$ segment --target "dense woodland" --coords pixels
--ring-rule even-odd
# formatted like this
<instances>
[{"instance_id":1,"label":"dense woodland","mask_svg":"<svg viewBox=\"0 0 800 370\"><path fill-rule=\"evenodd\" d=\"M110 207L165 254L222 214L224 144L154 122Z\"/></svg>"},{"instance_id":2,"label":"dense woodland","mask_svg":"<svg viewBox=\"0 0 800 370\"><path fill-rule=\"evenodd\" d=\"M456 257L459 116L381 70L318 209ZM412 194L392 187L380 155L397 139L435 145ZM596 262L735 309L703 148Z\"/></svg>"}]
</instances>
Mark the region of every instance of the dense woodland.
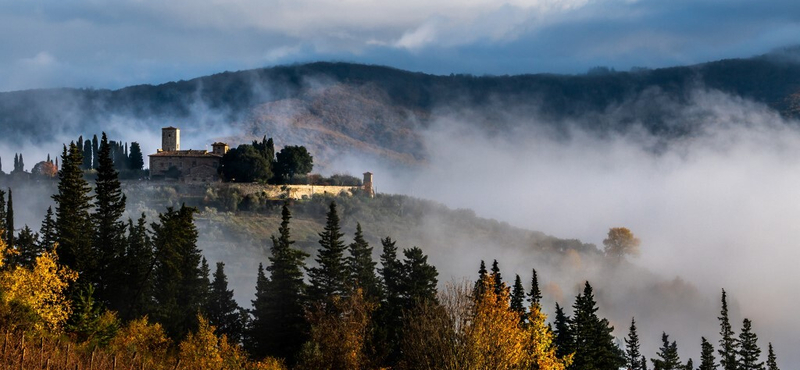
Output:
<instances>
[{"instance_id":1,"label":"dense woodland","mask_svg":"<svg viewBox=\"0 0 800 370\"><path fill-rule=\"evenodd\" d=\"M390 235L381 240L380 261L373 261L373 250L359 224L349 244L345 243L336 201L328 203L324 229L318 232L319 247L313 256L295 247L292 229L292 207L289 203L281 205L281 224L270 240L270 256L253 274L258 276L251 309L238 306L228 285L224 261L211 266L197 246L196 209L184 205L165 209L154 219L123 220L126 202L112 153L114 147L104 134L98 145L94 183L87 182L83 148L72 142L61 154L55 209L48 209L38 234L27 227L16 233L12 188L0 195L0 229L7 230L1 239L0 324L5 336L0 359L3 367L87 368L210 369L378 369L620 369L778 369L771 343L759 343L750 320L745 319L737 333L728 317L727 294L722 290L719 337L702 341L702 356L697 363L679 357L677 344L664 332L659 353L641 354L635 318L623 343L618 342L608 321L599 315L593 287L588 281L573 302L570 316L559 303L551 320L542 312L538 273L532 268L529 289L524 289L521 276L506 280L496 259L489 268L480 260L475 282L439 284L439 275L421 247L399 250ZM604 242L606 258L617 261L637 252L638 240L626 228L612 228Z\"/></svg>"}]
</instances>

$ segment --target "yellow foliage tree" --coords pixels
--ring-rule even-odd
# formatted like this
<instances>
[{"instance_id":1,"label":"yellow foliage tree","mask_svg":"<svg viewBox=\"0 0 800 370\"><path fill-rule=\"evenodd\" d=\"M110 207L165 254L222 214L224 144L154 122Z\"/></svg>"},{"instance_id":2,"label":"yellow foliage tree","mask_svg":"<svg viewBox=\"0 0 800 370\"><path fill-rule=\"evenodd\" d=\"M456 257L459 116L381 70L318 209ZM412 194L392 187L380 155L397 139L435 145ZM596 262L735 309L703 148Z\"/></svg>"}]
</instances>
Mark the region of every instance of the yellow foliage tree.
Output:
<instances>
[{"instance_id":1,"label":"yellow foliage tree","mask_svg":"<svg viewBox=\"0 0 800 370\"><path fill-rule=\"evenodd\" d=\"M547 317L542 311L538 304L532 304L528 316L528 321L527 328L528 338L526 351L528 355L529 365L525 368L532 368L542 370L563 370L572 363L573 353L558 359L556 352L556 348L553 344L553 333L547 325L545 321Z\"/></svg>"},{"instance_id":2,"label":"yellow foliage tree","mask_svg":"<svg viewBox=\"0 0 800 370\"><path fill-rule=\"evenodd\" d=\"M607 238L603 240L606 255L611 257L620 258L626 255L638 256L640 253L639 247L640 241L630 230L624 227L615 227L609 229Z\"/></svg>"},{"instance_id":3,"label":"yellow foliage tree","mask_svg":"<svg viewBox=\"0 0 800 370\"><path fill-rule=\"evenodd\" d=\"M494 275L488 275L483 282L484 286L483 293L475 297L475 305L472 322L466 329L467 356L472 360L468 367L475 369L517 369L527 362L527 354L525 350L525 345L528 336L525 329L520 324L520 315L509 308L509 289L504 286L497 294L494 289L495 281Z\"/></svg>"},{"instance_id":4,"label":"yellow foliage tree","mask_svg":"<svg viewBox=\"0 0 800 370\"><path fill-rule=\"evenodd\" d=\"M37 257L33 268L16 267L12 270L0 272L0 286L4 293L3 298L8 302L15 300L33 309L43 322L37 326L45 325L51 330L59 330L71 313L70 302L64 294L69 284L77 279L77 274L65 267L58 264L58 256L52 251L48 251ZM0 252L7 253L6 243L0 242ZM36 329L43 329L41 326Z\"/></svg>"},{"instance_id":5,"label":"yellow foliage tree","mask_svg":"<svg viewBox=\"0 0 800 370\"><path fill-rule=\"evenodd\" d=\"M244 351L237 345L229 343L225 335L217 336L215 333L216 328L210 325L208 320L198 314L199 327L197 332L189 334L179 345L179 355L182 369L193 370L232 370L247 369L249 365Z\"/></svg>"},{"instance_id":6,"label":"yellow foliage tree","mask_svg":"<svg viewBox=\"0 0 800 370\"><path fill-rule=\"evenodd\" d=\"M163 327L158 323L152 324L148 322L148 318L146 316L130 322L124 327L118 331L116 335L109 343L109 347L113 352L123 353L133 359L133 363L137 358L141 366L149 368L154 367L159 363L164 362L167 357L167 351L171 345L171 341L167 337Z\"/></svg>"}]
</instances>

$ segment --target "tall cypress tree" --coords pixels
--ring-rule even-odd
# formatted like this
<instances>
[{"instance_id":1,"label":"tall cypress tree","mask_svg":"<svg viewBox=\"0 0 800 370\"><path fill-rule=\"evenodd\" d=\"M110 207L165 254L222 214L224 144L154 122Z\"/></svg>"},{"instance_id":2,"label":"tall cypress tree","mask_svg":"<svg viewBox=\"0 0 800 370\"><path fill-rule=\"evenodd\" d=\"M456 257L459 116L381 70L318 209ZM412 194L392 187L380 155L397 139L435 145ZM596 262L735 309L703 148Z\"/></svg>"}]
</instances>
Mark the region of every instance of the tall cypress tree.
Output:
<instances>
[{"instance_id":1,"label":"tall cypress tree","mask_svg":"<svg viewBox=\"0 0 800 370\"><path fill-rule=\"evenodd\" d=\"M139 171L143 169L144 163L143 154L141 150L140 144L137 142L132 142L130 147L130 151L128 165L128 169Z\"/></svg>"},{"instance_id":2,"label":"tall cypress tree","mask_svg":"<svg viewBox=\"0 0 800 370\"><path fill-rule=\"evenodd\" d=\"M364 297L369 300L375 302L379 301L381 295L379 281L376 275L375 270L377 263L372 260L372 248L364 238L360 223L358 223L356 229L353 243L348 246L349 256L346 257L346 265L350 276L350 280L354 286L360 287L363 291Z\"/></svg>"},{"instance_id":3,"label":"tall cypress tree","mask_svg":"<svg viewBox=\"0 0 800 370\"><path fill-rule=\"evenodd\" d=\"M52 207L48 207L48 209L44 218L39 232L40 238L40 246L42 250L48 250L52 249L57 239L56 230L56 226L53 212Z\"/></svg>"},{"instance_id":4,"label":"tall cypress tree","mask_svg":"<svg viewBox=\"0 0 800 370\"><path fill-rule=\"evenodd\" d=\"M722 291L721 305L722 303L721 313L719 317L721 329L720 333L721 337L720 342L720 347L718 351L720 355L720 363L723 370L737 370L739 366L736 355L738 350L738 343L735 337L728 316L727 295L724 289Z\"/></svg>"},{"instance_id":5,"label":"tall cypress tree","mask_svg":"<svg viewBox=\"0 0 800 370\"><path fill-rule=\"evenodd\" d=\"M308 273L310 280L309 295L312 302L322 304L334 296L342 296L346 294L348 277L344 256L345 245L342 239L344 234L340 232L339 218L335 201L331 201L325 227L323 232L319 234L320 238L319 242L321 247L315 260L319 266L308 269Z\"/></svg>"},{"instance_id":6,"label":"tall cypress tree","mask_svg":"<svg viewBox=\"0 0 800 370\"><path fill-rule=\"evenodd\" d=\"M290 225L291 213L285 203L282 209L282 221L276 238L273 234L270 261L267 270L271 273L268 280L260 270L256 288L256 298L253 302L253 319L250 334L254 352L258 357L271 356L287 359L290 364L296 360L296 356L307 337L308 325L304 315L306 303L305 289L307 288L303 279L303 271L308 254L293 247L294 242L291 238Z\"/></svg>"},{"instance_id":7,"label":"tall cypress tree","mask_svg":"<svg viewBox=\"0 0 800 370\"><path fill-rule=\"evenodd\" d=\"M6 243L8 248L15 248L15 236L14 232L15 228L14 221L13 196L12 189L8 187L8 196L6 213L6 217L5 226L7 230L5 235L6 239Z\"/></svg>"},{"instance_id":8,"label":"tall cypress tree","mask_svg":"<svg viewBox=\"0 0 800 370\"><path fill-rule=\"evenodd\" d=\"M125 283L125 257L126 241L125 234L126 226L122 219L126 204L126 196L122 193L121 186L111 155L111 150L106 134L102 133L98 157L97 176L95 182L95 211L92 216L94 226L93 253L98 264L93 272L89 275L96 287L96 298L115 311L121 311L130 297L121 294L125 290L121 288ZM91 153L91 142L87 139L86 152ZM84 161L87 168L91 166L91 162Z\"/></svg>"},{"instance_id":9,"label":"tall cypress tree","mask_svg":"<svg viewBox=\"0 0 800 370\"><path fill-rule=\"evenodd\" d=\"M59 177L58 193L52 196L56 203L56 219L55 223L58 246L57 251L60 262L81 274L92 270L94 266L94 260L92 253L93 227L90 212L92 197L90 193L91 189L83 176L83 172L80 168L82 161L81 149L73 142L64 147L61 157L61 168L58 173Z\"/></svg>"},{"instance_id":10,"label":"tall cypress tree","mask_svg":"<svg viewBox=\"0 0 800 370\"><path fill-rule=\"evenodd\" d=\"M639 340L636 326L635 322L635 318L632 318L631 325L629 329L628 337L624 339L626 346L626 358L629 370L643 370L643 364L639 361L641 361L642 355L640 351L640 344Z\"/></svg>"},{"instance_id":11,"label":"tall cypress tree","mask_svg":"<svg viewBox=\"0 0 800 370\"><path fill-rule=\"evenodd\" d=\"M217 262L213 280L211 283L211 293L209 298L206 303L205 312L210 324L217 328L217 333L226 335L232 343L238 343L241 341L244 328L243 326L242 317L240 313L241 309L234 299L234 291L228 288L227 276L225 275L223 262Z\"/></svg>"},{"instance_id":12,"label":"tall cypress tree","mask_svg":"<svg viewBox=\"0 0 800 370\"><path fill-rule=\"evenodd\" d=\"M714 353L713 345L707 341L705 337L701 337L701 350L700 365L698 370L717 370L716 359Z\"/></svg>"},{"instance_id":13,"label":"tall cypress tree","mask_svg":"<svg viewBox=\"0 0 800 370\"><path fill-rule=\"evenodd\" d=\"M520 314L522 319L526 311L524 302L525 298L525 293L524 288L521 282L519 275L516 275L511 295L510 302L510 309Z\"/></svg>"},{"instance_id":14,"label":"tall cypress tree","mask_svg":"<svg viewBox=\"0 0 800 370\"><path fill-rule=\"evenodd\" d=\"M96 134L94 134L92 140L92 169L97 169L99 166L98 158L99 152L99 142Z\"/></svg>"},{"instance_id":15,"label":"tall cypress tree","mask_svg":"<svg viewBox=\"0 0 800 370\"><path fill-rule=\"evenodd\" d=\"M201 269L201 254L196 245L198 233L193 221L193 215L196 209L183 206L178 210L169 207L166 212L159 215L159 223L152 224L154 249L157 257L154 273L154 306L153 318L162 325L170 337L174 339L180 338L197 326L196 316L202 307L209 288Z\"/></svg>"},{"instance_id":16,"label":"tall cypress tree","mask_svg":"<svg viewBox=\"0 0 800 370\"><path fill-rule=\"evenodd\" d=\"M539 304L541 300L542 296L541 291L539 287L538 276L535 267L532 271L531 288L528 294L528 299L531 304Z\"/></svg>"},{"instance_id":17,"label":"tall cypress tree","mask_svg":"<svg viewBox=\"0 0 800 370\"><path fill-rule=\"evenodd\" d=\"M766 366L767 366L767 370L779 370L776 359L776 356L773 349L773 348L771 341L768 345L768 356Z\"/></svg>"},{"instance_id":18,"label":"tall cypress tree","mask_svg":"<svg viewBox=\"0 0 800 370\"><path fill-rule=\"evenodd\" d=\"M570 354L574 352L574 338L570 326L570 317L565 314L563 308L556 302L556 307L554 331L554 343L556 346L556 355L560 358Z\"/></svg>"},{"instance_id":19,"label":"tall cypress tree","mask_svg":"<svg viewBox=\"0 0 800 370\"><path fill-rule=\"evenodd\" d=\"M666 333L662 333L662 345L657 354L658 358L651 359L655 370L682 370L683 367L679 358L676 342L674 341L670 343L668 335Z\"/></svg>"},{"instance_id":20,"label":"tall cypress tree","mask_svg":"<svg viewBox=\"0 0 800 370\"><path fill-rule=\"evenodd\" d=\"M578 295L573 306L574 313L570 323L574 340L575 357L570 369L590 370L599 369L615 370L624 365L625 361L623 354L614 342L613 329L605 318L599 318L596 313L598 309L595 303L592 286L586 281L583 293Z\"/></svg>"},{"instance_id":21,"label":"tall cypress tree","mask_svg":"<svg viewBox=\"0 0 800 370\"><path fill-rule=\"evenodd\" d=\"M764 370L764 362L759 361L761 353L761 351L757 343L757 335L752 330L752 322L746 318L743 321L743 325L739 337L739 348L737 352L739 361L739 370Z\"/></svg>"},{"instance_id":22,"label":"tall cypress tree","mask_svg":"<svg viewBox=\"0 0 800 370\"><path fill-rule=\"evenodd\" d=\"M6 192L0 189L0 229L3 233L2 237L5 242L6 239L5 232L7 232L7 228L6 221L7 218L6 213Z\"/></svg>"},{"instance_id":23,"label":"tall cypress tree","mask_svg":"<svg viewBox=\"0 0 800 370\"><path fill-rule=\"evenodd\" d=\"M93 159L92 154L93 156L92 144L90 140L86 140L83 144L83 154L82 169L87 170L93 169L92 168Z\"/></svg>"}]
</instances>

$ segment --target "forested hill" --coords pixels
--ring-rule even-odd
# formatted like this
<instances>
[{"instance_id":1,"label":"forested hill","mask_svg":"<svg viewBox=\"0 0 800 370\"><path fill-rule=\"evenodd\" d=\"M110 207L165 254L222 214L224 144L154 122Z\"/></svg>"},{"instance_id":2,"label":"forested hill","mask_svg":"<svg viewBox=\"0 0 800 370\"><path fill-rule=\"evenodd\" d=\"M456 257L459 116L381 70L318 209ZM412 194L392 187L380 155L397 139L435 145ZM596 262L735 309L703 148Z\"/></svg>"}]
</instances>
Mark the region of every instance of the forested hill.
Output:
<instances>
[{"instance_id":1,"label":"forested hill","mask_svg":"<svg viewBox=\"0 0 800 370\"><path fill-rule=\"evenodd\" d=\"M133 86L117 90L75 89L68 88L0 93L0 137L11 142L19 141L50 142L64 133L106 130L118 121L141 130L156 130L166 122L185 127L199 124L232 128L224 132L231 141L269 134L316 149L324 163L327 151L345 148L402 163L415 163L426 157L418 133L444 114L470 109L470 123L492 132L502 132L512 124L508 113L514 113L513 124L547 124L559 127L568 122L599 130L624 130L632 125L640 125L650 132L665 137L681 136L696 127L695 123L675 123L673 105L687 104L696 89L710 89L762 103L789 117L800 115L800 61L798 49L791 49L751 58L724 60L691 66L623 72L598 67L582 75L535 74L511 76L431 75L378 66L324 62L222 73L190 80L162 84ZM327 148L315 148L315 140L326 140ZM594 118L614 111L613 118Z\"/></svg>"}]
</instances>

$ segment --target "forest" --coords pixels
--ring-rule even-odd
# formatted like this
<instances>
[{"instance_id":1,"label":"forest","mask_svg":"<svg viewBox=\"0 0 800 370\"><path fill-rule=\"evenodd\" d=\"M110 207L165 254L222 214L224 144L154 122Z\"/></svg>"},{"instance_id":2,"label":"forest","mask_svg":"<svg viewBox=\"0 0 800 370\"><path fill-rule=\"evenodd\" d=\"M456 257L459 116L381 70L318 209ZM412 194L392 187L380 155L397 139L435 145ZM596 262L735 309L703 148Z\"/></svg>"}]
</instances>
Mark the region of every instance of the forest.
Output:
<instances>
[{"instance_id":1,"label":"forest","mask_svg":"<svg viewBox=\"0 0 800 370\"><path fill-rule=\"evenodd\" d=\"M286 369L487 369L721 369L779 369L772 343L760 343L750 320L745 318L737 331L729 318L727 293L722 290L718 338L702 338L702 355L697 362L679 357L677 343L664 331L658 353L648 355L641 352L636 318L631 318L628 335L621 341L614 337L611 322L599 315L594 287L587 281L572 303L570 315L559 302L551 320L543 313L540 277L532 267L527 290L518 274L512 281L504 278L497 259L488 267L480 260L475 281L443 282L422 247L400 249L390 235L381 239L380 260L373 260L373 250L358 223L350 244L345 243L335 199L328 204L315 255L296 248L292 230L292 209L297 206L286 203L281 206L281 223L269 241L270 256L254 271L256 286L251 308L240 307L233 298L223 261L211 266L197 245L196 209L185 205L168 207L154 219L123 220L127 202L112 153L114 147L104 135L98 145L95 184L86 181L83 148L74 143L64 147L60 160L54 210L49 208L38 233L27 227L16 233L12 188L0 195L0 229L6 230L1 238L0 325L4 338L0 362L6 368ZM638 241L626 228L611 228L605 242L604 257L616 262L637 251Z\"/></svg>"}]
</instances>

